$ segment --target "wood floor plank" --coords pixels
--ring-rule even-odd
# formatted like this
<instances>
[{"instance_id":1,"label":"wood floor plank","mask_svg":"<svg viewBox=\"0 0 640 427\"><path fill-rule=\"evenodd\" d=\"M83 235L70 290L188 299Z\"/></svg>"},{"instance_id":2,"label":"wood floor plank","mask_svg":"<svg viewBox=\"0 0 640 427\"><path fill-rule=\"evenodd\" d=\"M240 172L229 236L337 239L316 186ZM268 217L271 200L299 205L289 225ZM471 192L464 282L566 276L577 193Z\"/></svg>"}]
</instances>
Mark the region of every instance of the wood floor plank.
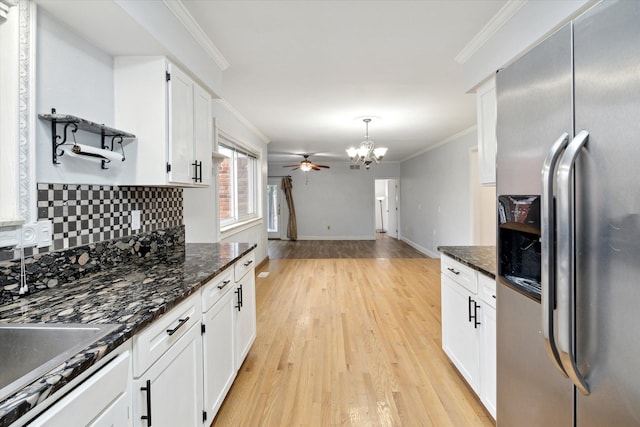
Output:
<instances>
[{"instance_id":1,"label":"wood floor plank","mask_svg":"<svg viewBox=\"0 0 640 427\"><path fill-rule=\"evenodd\" d=\"M261 269L270 272L268 278L256 278L257 318L258 332L256 340L213 424L217 426L327 426L341 425L362 426L494 426L493 421L441 349L440 329L440 260L424 258L353 259L345 258L287 259L270 259Z\"/></svg>"}]
</instances>

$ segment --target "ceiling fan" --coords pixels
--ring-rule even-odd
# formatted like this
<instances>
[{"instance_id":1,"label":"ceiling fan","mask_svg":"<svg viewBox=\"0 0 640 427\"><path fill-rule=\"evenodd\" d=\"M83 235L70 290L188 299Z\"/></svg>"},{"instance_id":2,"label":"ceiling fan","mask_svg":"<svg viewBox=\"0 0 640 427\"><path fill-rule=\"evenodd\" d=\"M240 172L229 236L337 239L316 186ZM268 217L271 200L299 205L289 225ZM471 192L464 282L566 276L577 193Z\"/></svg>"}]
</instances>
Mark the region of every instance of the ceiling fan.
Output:
<instances>
[{"instance_id":1,"label":"ceiling fan","mask_svg":"<svg viewBox=\"0 0 640 427\"><path fill-rule=\"evenodd\" d=\"M303 172L307 172L311 170L315 170L319 171L322 168L330 169L330 166L315 164L308 160L309 155L301 155L305 158L299 164L293 165L286 165L282 167L289 167L294 168L291 170L295 170L299 169L303 171Z\"/></svg>"}]
</instances>

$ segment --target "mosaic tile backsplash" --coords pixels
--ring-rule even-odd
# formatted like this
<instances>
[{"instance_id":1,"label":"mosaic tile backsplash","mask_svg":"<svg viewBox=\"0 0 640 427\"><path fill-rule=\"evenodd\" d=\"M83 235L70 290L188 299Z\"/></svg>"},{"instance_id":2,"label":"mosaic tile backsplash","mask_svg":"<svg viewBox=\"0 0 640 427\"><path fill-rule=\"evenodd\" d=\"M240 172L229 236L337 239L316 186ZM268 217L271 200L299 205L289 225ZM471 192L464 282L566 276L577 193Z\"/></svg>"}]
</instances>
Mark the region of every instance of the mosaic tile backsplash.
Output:
<instances>
[{"instance_id":1,"label":"mosaic tile backsplash","mask_svg":"<svg viewBox=\"0 0 640 427\"><path fill-rule=\"evenodd\" d=\"M53 247L37 249L39 253L69 248L128 236L132 234L149 232L182 225L182 189L176 188L142 187L125 187L90 185L44 184L38 183L38 219L50 219L53 224ZM132 210L141 210L141 229L133 232L130 225Z\"/></svg>"},{"instance_id":2,"label":"mosaic tile backsplash","mask_svg":"<svg viewBox=\"0 0 640 427\"><path fill-rule=\"evenodd\" d=\"M38 219L50 219L53 226L52 246L40 248L28 248L24 250L27 281L30 285L30 293L68 282L100 269L109 267L132 257L143 257L176 245L184 244L183 207L182 189L176 188L51 184L39 183L38 188ZM0 291L0 302L18 298L20 268L19 250L7 249L0 253ZM141 229L135 231L131 230L131 210L141 210Z\"/></svg>"}]
</instances>

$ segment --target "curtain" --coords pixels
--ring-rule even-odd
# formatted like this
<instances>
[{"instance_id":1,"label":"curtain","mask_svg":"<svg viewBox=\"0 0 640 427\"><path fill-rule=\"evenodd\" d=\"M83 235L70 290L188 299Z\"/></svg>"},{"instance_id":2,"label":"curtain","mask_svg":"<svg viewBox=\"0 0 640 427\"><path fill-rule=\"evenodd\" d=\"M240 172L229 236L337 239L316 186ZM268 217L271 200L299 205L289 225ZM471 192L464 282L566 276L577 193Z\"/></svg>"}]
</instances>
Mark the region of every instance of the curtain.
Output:
<instances>
[{"instance_id":1,"label":"curtain","mask_svg":"<svg viewBox=\"0 0 640 427\"><path fill-rule=\"evenodd\" d=\"M289 177L283 177L282 182L282 187L285 194L289 212L289 217L287 231L287 237L292 240L297 240L297 223L292 192L292 179L289 175Z\"/></svg>"}]
</instances>

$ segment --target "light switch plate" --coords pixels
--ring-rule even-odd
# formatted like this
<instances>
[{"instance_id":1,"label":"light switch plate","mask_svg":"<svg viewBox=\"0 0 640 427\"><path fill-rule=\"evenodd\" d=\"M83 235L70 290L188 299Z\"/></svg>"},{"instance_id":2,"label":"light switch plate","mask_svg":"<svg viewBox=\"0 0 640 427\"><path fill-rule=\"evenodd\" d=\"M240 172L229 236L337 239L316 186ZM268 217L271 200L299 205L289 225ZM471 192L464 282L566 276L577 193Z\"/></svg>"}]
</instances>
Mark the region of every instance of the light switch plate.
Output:
<instances>
[{"instance_id":1,"label":"light switch plate","mask_svg":"<svg viewBox=\"0 0 640 427\"><path fill-rule=\"evenodd\" d=\"M141 222L140 211L138 210L134 210L132 211L131 212L131 227L133 231L139 230L141 226Z\"/></svg>"},{"instance_id":2,"label":"light switch plate","mask_svg":"<svg viewBox=\"0 0 640 427\"><path fill-rule=\"evenodd\" d=\"M38 236L37 247L39 248L53 245L52 232L52 222L49 220L41 220L37 222L37 232Z\"/></svg>"}]
</instances>

